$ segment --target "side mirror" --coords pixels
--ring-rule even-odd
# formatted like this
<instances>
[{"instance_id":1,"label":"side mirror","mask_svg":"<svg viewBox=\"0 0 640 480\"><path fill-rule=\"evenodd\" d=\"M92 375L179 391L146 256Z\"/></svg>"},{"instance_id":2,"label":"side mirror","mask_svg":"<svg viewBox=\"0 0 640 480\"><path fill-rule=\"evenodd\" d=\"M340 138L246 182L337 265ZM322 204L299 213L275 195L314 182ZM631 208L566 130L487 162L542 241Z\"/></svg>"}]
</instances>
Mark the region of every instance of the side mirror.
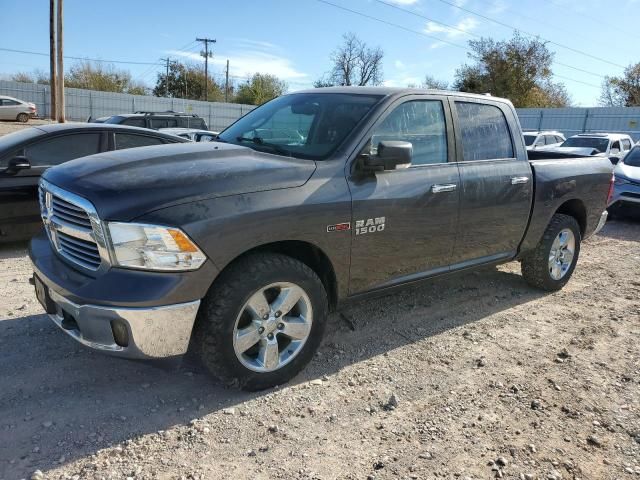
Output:
<instances>
[{"instance_id":1,"label":"side mirror","mask_svg":"<svg viewBox=\"0 0 640 480\"><path fill-rule=\"evenodd\" d=\"M365 170L372 171L389 171L401 168L408 168L412 161L413 147L410 142L400 141L382 141L378 144L377 155L368 155L363 158L362 162L362 166Z\"/></svg>"},{"instance_id":2,"label":"side mirror","mask_svg":"<svg viewBox=\"0 0 640 480\"><path fill-rule=\"evenodd\" d=\"M10 160L8 166L6 170L9 173L15 173L21 170L30 169L31 165L29 161L26 157L22 156L16 156Z\"/></svg>"}]
</instances>

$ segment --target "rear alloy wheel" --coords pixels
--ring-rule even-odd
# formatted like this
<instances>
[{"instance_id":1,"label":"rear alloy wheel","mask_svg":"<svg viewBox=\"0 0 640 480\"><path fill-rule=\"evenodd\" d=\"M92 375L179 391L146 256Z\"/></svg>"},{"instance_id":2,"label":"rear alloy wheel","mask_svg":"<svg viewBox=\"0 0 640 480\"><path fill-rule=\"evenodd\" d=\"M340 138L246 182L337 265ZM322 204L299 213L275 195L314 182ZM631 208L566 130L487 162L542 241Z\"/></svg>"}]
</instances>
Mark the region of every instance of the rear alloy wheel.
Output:
<instances>
[{"instance_id":1,"label":"rear alloy wheel","mask_svg":"<svg viewBox=\"0 0 640 480\"><path fill-rule=\"evenodd\" d=\"M29 115L25 113L21 113L17 115L17 121L23 123L27 123L29 119Z\"/></svg>"},{"instance_id":2,"label":"rear alloy wheel","mask_svg":"<svg viewBox=\"0 0 640 480\"><path fill-rule=\"evenodd\" d=\"M202 302L192 340L191 349L201 360L214 376L247 390L259 390L287 382L292 378L310 361L322 340L328 311L328 299L323 285L317 274L305 264L288 256L272 253L260 253L246 256L228 267L215 282Z\"/></svg>"},{"instance_id":3,"label":"rear alloy wheel","mask_svg":"<svg viewBox=\"0 0 640 480\"><path fill-rule=\"evenodd\" d=\"M562 214L556 214L552 218L545 232L536 249L526 255L522 260L521 268L523 276L530 285L548 291L555 291L561 289L569 280L575 268L579 255L581 239L580 230L577 222L573 217Z\"/></svg>"}]
</instances>

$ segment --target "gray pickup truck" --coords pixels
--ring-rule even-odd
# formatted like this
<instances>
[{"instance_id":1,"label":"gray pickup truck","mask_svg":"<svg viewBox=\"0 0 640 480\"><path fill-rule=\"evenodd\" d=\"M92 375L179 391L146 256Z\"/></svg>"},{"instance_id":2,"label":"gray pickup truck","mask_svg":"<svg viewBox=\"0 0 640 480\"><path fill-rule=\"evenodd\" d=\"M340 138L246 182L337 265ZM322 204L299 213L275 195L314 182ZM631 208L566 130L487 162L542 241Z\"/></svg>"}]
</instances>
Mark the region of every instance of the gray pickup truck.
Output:
<instances>
[{"instance_id":1,"label":"gray pickup truck","mask_svg":"<svg viewBox=\"0 0 640 480\"><path fill-rule=\"evenodd\" d=\"M195 352L212 373L247 389L261 389L288 381L308 363L321 342L328 313L348 301L449 273L516 260L521 262L523 276L532 286L550 291L563 288L575 268L582 240L597 231L606 219L605 209L612 184L612 166L606 158L528 158L518 119L510 101L493 97L424 90L347 87L310 90L282 96L250 112L220 134L217 142L149 147L99 154L50 169L43 176L39 192L45 230L30 243L36 295L53 321L80 343L100 351L132 358L157 358Z\"/></svg>"}]
</instances>

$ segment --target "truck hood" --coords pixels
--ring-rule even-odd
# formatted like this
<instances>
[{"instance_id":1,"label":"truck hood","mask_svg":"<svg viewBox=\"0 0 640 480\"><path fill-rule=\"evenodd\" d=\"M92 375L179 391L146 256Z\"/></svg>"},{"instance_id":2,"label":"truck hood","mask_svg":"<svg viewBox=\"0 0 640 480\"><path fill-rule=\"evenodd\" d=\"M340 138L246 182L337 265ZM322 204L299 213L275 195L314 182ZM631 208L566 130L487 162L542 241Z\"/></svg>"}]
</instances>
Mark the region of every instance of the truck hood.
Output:
<instances>
[{"instance_id":1,"label":"truck hood","mask_svg":"<svg viewBox=\"0 0 640 480\"><path fill-rule=\"evenodd\" d=\"M246 147L215 142L198 144L188 143L136 148L99 154L71 161L47 170L42 177L52 184L86 198L93 203L100 217L105 220L128 221L154 210L204 199L301 186L311 177L316 168L315 161L296 159L258 152Z\"/></svg>"},{"instance_id":2,"label":"truck hood","mask_svg":"<svg viewBox=\"0 0 640 480\"><path fill-rule=\"evenodd\" d=\"M554 147L556 148L551 148L546 151L556 151L562 153L569 153L582 156L602 156L606 155L602 152L599 152L597 149L588 147Z\"/></svg>"}]
</instances>

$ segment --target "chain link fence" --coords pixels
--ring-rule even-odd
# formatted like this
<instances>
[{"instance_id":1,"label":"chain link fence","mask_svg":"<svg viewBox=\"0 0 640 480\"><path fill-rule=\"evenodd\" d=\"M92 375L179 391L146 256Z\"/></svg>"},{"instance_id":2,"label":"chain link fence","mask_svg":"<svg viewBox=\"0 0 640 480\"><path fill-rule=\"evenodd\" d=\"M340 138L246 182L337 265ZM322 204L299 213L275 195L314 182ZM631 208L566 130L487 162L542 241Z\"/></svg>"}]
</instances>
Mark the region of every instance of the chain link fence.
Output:
<instances>
[{"instance_id":1,"label":"chain link fence","mask_svg":"<svg viewBox=\"0 0 640 480\"><path fill-rule=\"evenodd\" d=\"M65 88L65 107L66 119L74 121L86 121L89 117L96 118L139 111L176 111L199 115L205 120L211 130L220 131L248 112L256 106L231 103L208 102L174 98L169 98L96 91L72 88ZM7 95L36 104L39 116L45 118L50 117L50 87L45 85L7 81L0 81L0 95Z\"/></svg>"}]
</instances>

